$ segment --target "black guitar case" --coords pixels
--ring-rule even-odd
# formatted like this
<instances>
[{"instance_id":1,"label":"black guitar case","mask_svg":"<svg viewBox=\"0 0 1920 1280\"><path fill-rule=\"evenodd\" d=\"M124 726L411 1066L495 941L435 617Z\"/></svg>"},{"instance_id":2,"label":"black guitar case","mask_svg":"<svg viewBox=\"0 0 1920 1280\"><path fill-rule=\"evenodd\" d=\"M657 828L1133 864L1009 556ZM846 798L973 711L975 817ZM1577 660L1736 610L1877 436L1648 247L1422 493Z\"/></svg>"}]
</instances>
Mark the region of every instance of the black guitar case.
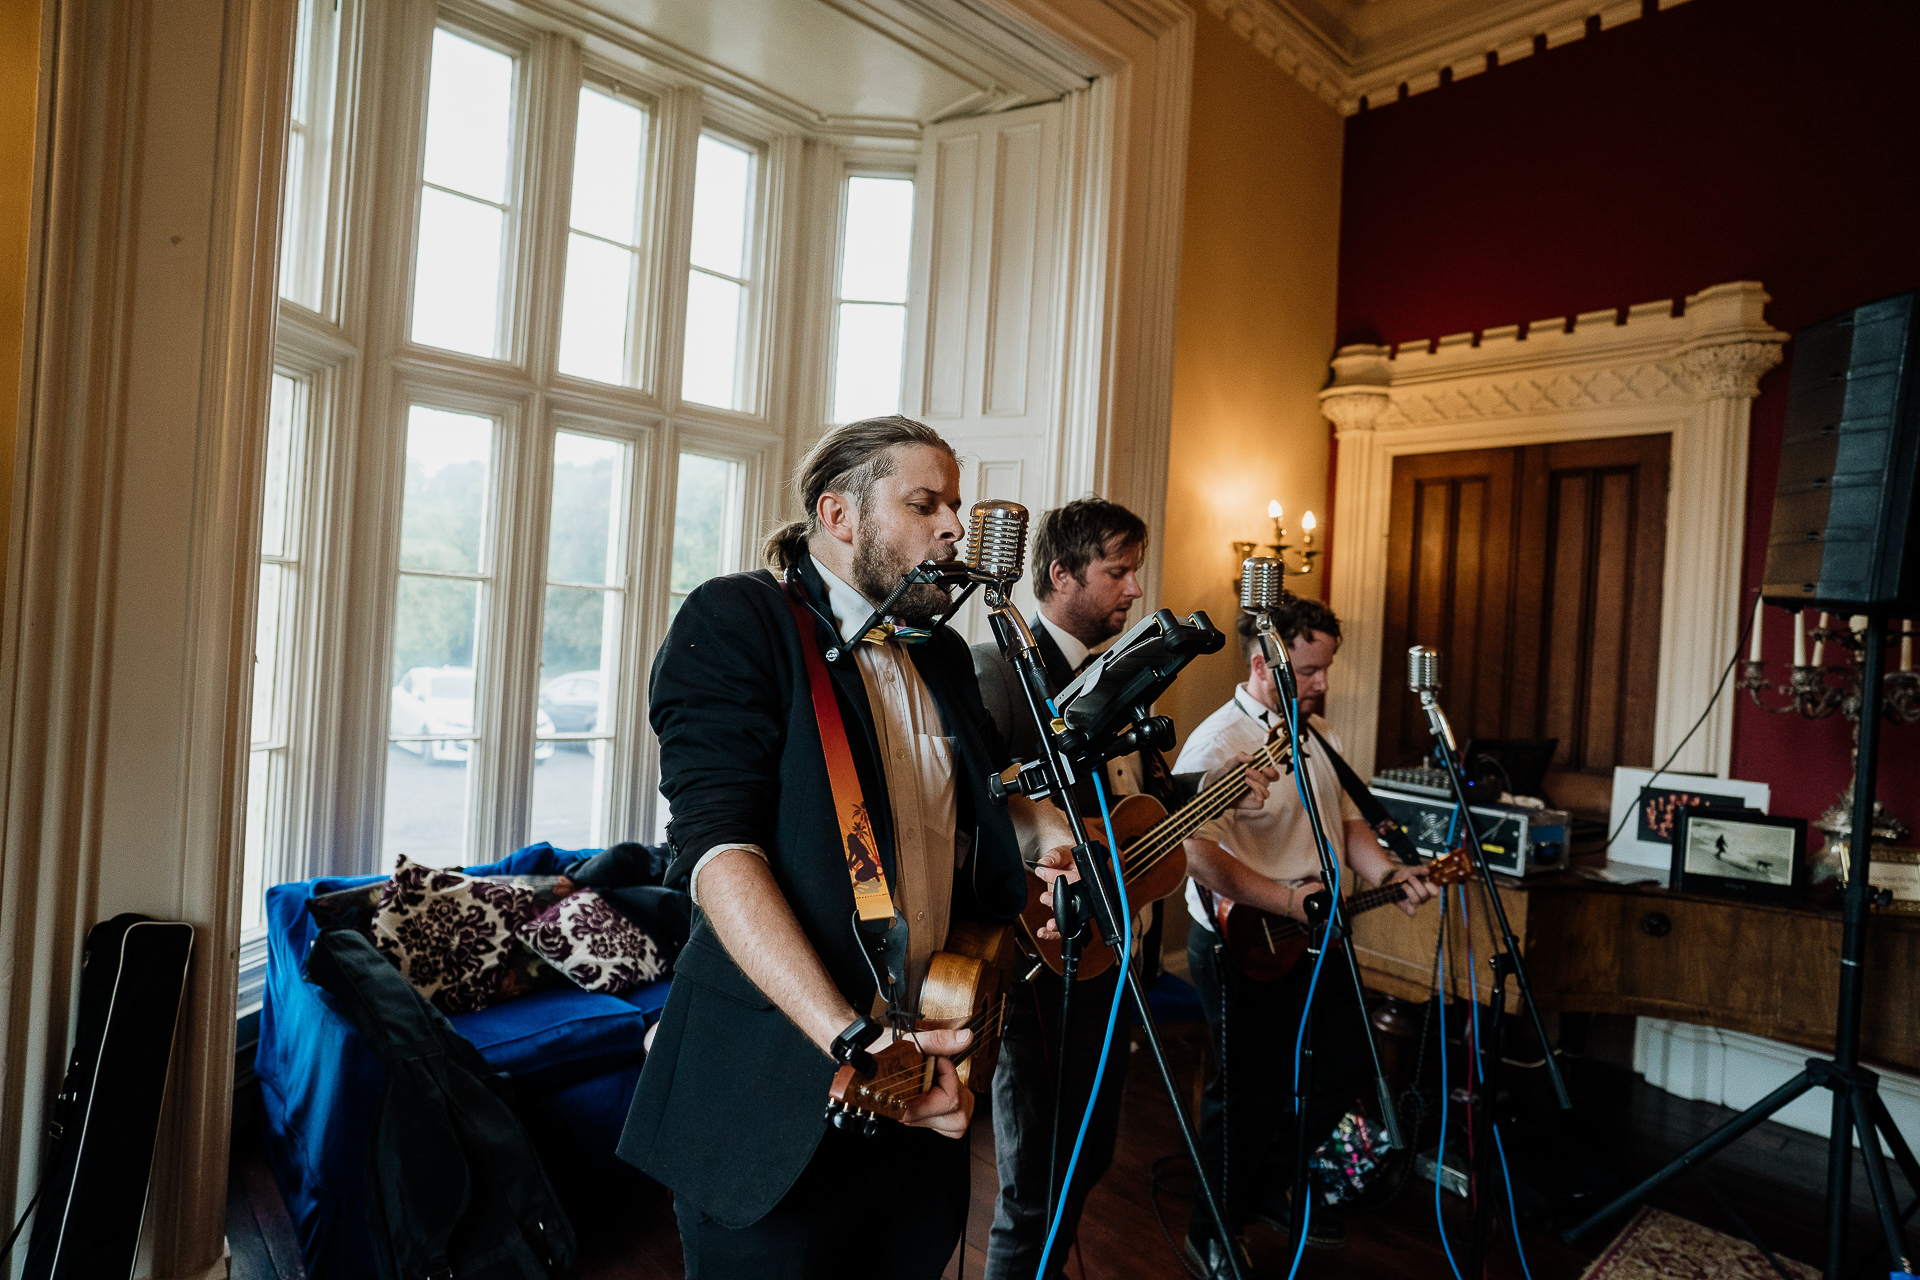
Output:
<instances>
[{"instance_id":1,"label":"black guitar case","mask_svg":"<svg viewBox=\"0 0 1920 1280\"><path fill-rule=\"evenodd\" d=\"M159 1123L193 940L193 926L125 913L90 929L84 954L75 1049L49 1123L52 1142L24 1272L25 1280L76 1280L131 1276L135 1267Z\"/></svg>"}]
</instances>

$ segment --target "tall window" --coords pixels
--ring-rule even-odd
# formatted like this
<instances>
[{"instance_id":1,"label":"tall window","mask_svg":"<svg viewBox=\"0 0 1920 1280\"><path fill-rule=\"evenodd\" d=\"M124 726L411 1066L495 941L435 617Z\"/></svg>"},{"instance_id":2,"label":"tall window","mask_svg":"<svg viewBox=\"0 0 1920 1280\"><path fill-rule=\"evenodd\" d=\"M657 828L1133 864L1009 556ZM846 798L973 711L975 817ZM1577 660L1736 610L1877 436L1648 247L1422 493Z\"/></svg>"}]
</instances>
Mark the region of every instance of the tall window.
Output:
<instances>
[{"instance_id":1,"label":"tall window","mask_svg":"<svg viewBox=\"0 0 1920 1280\"><path fill-rule=\"evenodd\" d=\"M481 356L503 355L506 338L503 317L513 215L516 58L443 28L434 32L420 188L411 335L416 343Z\"/></svg>"},{"instance_id":2,"label":"tall window","mask_svg":"<svg viewBox=\"0 0 1920 1280\"><path fill-rule=\"evenodd\" d=\"M695 403L739 410L749 409L750 329L757 156L736 142L704 132L698 146L686 312L682 397Z\"/></svg>"},{"instance_id":3,"label":"tall window","mask_svg":"<svg viewBox=\"0 0 1920 1280\"><path fill-rule=\"evenodd\" d=\"M913 181L906 178L853 176L845 182L845 209L836 298L836 352L832 419L839 424L898 412L901 403L913 214Z\"/></svg>"},{"instance_id":4,"label":"tall window","mask_svg":"<svg viewBox=\"0 0 1920 1280\"><path fill-rule=\"evenodd\" d=\"M403 853L415 861L443 867L461 862L466 848L468 768L485 727L477 713L478 634L492 580L493 550L489 527L493 498L495 421L485 417L414 404L408 418L399 569L393 640L384 844L389 855Z\"/></svg>"},{"instance_id":5,"label":"tall window","mask_svg":"<svg viewBox=\"0 0 1920 1280\"><path fill-rule=\"evenodd\" d=\"M286 373L276 372L272 381L267 439L252 705L250 715L250 751L243 861L242 932L249 932L262 926L263 888L282 871L274 854L282 848L287 806L293 637L297 620L301 563L298 459L303 456L309 404L308 384Z\"/></svg>"},{"instance_id":6,"label":"tall window","mask_svg":"<svg viewBox=\"0 0 1920 1280\"><path fill-rule=\"evenodd\" d=\"M281 269L282 307L269 439L245 857L243 983L263 952L263 891L280 880L391 868L397 854L442 867L492 861L533 840L573 849L654 836L665 816L646 716L646 673L676 610L702 580L749 566L760 533L783 513L780 465L846 402L898 407L911 183L881 175L844 187L843 211L821 226L784 214L775 238L769 211L812 208L803 194L840 181L854 159L819 137L800 147L789 120L653 70L646 51L541 7L537 21L496 0L459 0L457 9L359 14L356 0L301 0ZM381 67L382 99L363 101L360 76ZM829 325L843 334L838 356L808 338Z\"/></svg>"},{"instance_id":7,"label":"tall window","mask_svg":"<svg viewBox=\"0 0 1920 1280\"><path fill-rule=\"evenodd\" d=\"M560 372L605 383L637 385L635 329L642 281L643 214L646 210L649 115L640 106L588 85L580 91L559 361Z\"/></svg>"}]
</instances>

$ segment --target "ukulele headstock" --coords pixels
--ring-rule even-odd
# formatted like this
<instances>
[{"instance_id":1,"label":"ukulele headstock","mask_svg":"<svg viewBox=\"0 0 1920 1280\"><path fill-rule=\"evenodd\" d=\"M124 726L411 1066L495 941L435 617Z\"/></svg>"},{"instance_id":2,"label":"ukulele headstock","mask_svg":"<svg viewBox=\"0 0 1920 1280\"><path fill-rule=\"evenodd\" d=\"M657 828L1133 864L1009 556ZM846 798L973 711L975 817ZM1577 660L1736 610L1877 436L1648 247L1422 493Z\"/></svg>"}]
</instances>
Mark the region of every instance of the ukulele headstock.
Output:
<instances>
[{"instance_id":1,"label":"ukulele headstock","mask_svg":"<svg viewBox=\"0 0 1920 1280\"><path fill-rule=\"evenodd\" d=\"M851 1065L840 1066L830 1086L825 1120L836 1128L871 1136L877 1132L880 1120L904 1121L909 1104L927 1090L934 1064L909 1042L901 1040L873 1054L875 1071L868 1077Z\"/></svg>"},{"instance_id":2,"label":"ukulele headstock","mask_svg":"<svg viewBox=\"0 0 1920 1280\"><path fill-rule=\"evenodd\" d=\"M1467 850L1463 847L1436 858L1427 865L1427 881L1436 886L1449 886L1463 883L1470 879L1473 871L1471 858Z\"/></svg>"}]
</instances>

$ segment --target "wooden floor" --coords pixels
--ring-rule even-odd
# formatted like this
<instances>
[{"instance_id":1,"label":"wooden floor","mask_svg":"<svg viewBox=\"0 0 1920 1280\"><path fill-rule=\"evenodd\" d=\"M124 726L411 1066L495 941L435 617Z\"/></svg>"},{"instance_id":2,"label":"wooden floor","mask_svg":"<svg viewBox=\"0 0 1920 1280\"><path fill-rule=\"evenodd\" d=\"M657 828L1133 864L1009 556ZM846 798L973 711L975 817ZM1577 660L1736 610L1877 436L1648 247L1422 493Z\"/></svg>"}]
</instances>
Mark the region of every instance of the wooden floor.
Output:
<instances>
[{"instance_id":1,"label":"wooden floor","mask_svg":"<svg viewBox=\"0 0 1920 1280\"><path fill-rule=\"evenodd\" d=\"M1572 1118L1539 1120L1510 1129L1507 1148L1523 1183L1558 1198L1562 1227L1604 1201L1608 1193L1653 1170L1733 1113L1723 1108L1680 1100L1600 1061L1574 1059L1568 1072L1578 1105ZM1754 1226L1775 1252L1818 1265L1824 1254L1825 1142L1769 1122L1708 1164L1707 1178L1688 1174L1655 1193L1653 1204L1736 1235L1729 1209ZM1068 1274L1078 1280L1178 1277L1183 1271L1157 1225L1148 1170L1180 1147L1171 1109L1144 1050L1132 1054L1115 1167L1093 1192ZM668 1195L635 1175L586 1188L574 1221L581 1238L580 1280L680 1280L684 1273ZM1433 1184L1413 1178L1381 1205L1344 1214L1350 1241L1341 1251L1307 1251L1299 1275L1367 1280L1450 1274L1436 1225ZM292 1232L257 1144L245 1136L237 1139L228 1210L235 1280L288 1280L301 1275ZM946 1275L967 1280L981 1275L995 1189L990 1126L982 1109L971 1132L974 1197L967 1238ZM1610 1224L1576 1246L1562 1243L1549 1220L1521 1228L1531 1280L1576 1280L1618 1229ZM1884 1276L1860 1162L1856 1155L1850 1276ZM1283 1238L1256 1226L1248 1239L1262 1273L1283 1277L1291 1260ZM1441 1198L1449 1237L1459 1258L1470 1225L1466 1205L1450 1195ZM1509 1232L1488 1267L1490 1280L1521 1280L1522 1269ZM1162 1193L1157 1204L1175 1241L1185 1232L1187 1201ZM1197 1067L1197 1050L1190 1042L1175 1046L1175 1069L1188 1089ZM1517 1072L1523 1104L1539 1073ZM1522 1106L1526 1115L1552 1116L1551 1107ZM1532 1213L1523 1194L1523 1219Z\"/></svg>"}]
</instances>

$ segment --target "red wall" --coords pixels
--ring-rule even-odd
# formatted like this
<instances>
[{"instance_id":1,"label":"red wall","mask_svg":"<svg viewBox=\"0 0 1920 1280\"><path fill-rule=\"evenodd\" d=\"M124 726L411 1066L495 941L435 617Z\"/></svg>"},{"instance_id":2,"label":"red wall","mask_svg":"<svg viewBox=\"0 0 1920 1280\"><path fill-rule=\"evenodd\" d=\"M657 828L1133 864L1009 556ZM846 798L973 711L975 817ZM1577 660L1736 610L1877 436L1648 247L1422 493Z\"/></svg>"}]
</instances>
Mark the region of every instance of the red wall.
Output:
<instances>
[{"instance_id":1,"label":"red wall","mask_svg":"<svg viewBox=\"0 0 1920 1280\"><path fill-rule=\"evenodd\" d=\"M1772 295L1767 317L1788 333L1853 304L1920 286L1920 6L1905 0L1695 0L1435 90L1357 114L1347 122L1339 299L1341 341L1401 342L1684 295L1726 280L1759 280ZM1738 695L1734 775L1772 783L1775 812L1814 818L1848 780L1848 725L1763 714ZM1744 588L1750 603L1764 555L1792 355L1765 379L1753 415ZM1920 725L1886 730L1879 792L1890 809L1920 828ZM1787 614L1768 609L1767 655L1780 660L1790 646Z\"/></svg>"}]
</instances>

